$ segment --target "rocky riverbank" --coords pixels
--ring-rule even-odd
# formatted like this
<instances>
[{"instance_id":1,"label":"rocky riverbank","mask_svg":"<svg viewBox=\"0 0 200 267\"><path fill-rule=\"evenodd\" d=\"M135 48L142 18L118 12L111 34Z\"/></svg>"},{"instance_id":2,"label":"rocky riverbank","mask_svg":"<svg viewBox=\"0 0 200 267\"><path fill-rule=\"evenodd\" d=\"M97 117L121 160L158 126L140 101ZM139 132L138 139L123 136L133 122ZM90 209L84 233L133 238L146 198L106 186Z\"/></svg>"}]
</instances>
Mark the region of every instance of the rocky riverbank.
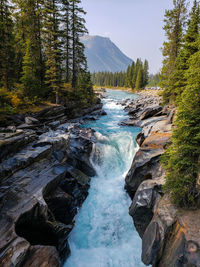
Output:
<instances>
[{"instance_id":1,"label":"rocky riverbank","mask_svg":"<svg viewBox=\"0 0 200 267\"><path fill-rule=\"evenodd\" d=\"M7 125L3 125L0 129L0 249L0 267L15 266L30 266L34 267L43 266L53 267L60 266L70 252L67 240L68 236L74 225L74 217L87 196L91 177L95 175L95 171L91 165L89 159L95 139L94 131L90 128L84 129L80 127L80 123L88 119L96 119L105 113L102 109L102 103L98 100L96 104L88 109L79 111L58 106L50 107L34 114L16 115L8 120Z\"/></svg>"},{"instance_id":2,"label":"rocky riverbank","mask_svg":"<svg viewBox=\"0 0 200 267\"><path fill-rule=\"evenodd\" d=\"M142 261L147 265L152 265L155 267L187 267L191 266L196 267L200 266L200 235L199 231L200 215L200 210L185 210L175 207L171 202L169 195L165 194L162 189L164 182L165 173L160 163L160 157L164 152L166 147L170 142L171 132L173 125L175 109L168 106L161 106L161 101L160 97L147 94L142 94L139 98L134 101L127 100L122 103L130 115L130 119L122 122L122 125L137 126L142 128L141 132L137 137L137 141L140 147L134 159L130 170L126 178L126 183L125 187L131 197L132 201L129 212L133 219L135 227L142 239Z\"/></svg>"}]
</instances>

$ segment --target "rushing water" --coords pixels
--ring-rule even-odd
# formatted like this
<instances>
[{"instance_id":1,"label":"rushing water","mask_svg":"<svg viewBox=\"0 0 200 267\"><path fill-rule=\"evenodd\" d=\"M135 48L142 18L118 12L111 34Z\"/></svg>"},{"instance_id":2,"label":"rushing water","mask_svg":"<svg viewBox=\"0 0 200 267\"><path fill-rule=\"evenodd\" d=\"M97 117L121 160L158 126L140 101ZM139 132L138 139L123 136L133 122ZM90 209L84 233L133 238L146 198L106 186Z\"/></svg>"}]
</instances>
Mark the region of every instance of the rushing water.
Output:
<instances>
[{"instance_id":1,"label":"rushing water","mask_svg":"<svg viewBox=\"0 0 200 267\"><path fill-rule=\"evenodd\" d=\"M106 99L103 100L104 104L104 108L108 115L101 117L98 121L85 125L85 127L91 127L96 130L96 134L98 141L94 146L91 161L97 173L96 177L92 178L88 197L76 217L76 223L74 228L70 235L69 242L71 250L71 255L63 267L139 267L144 266L141 261L141 241L135 229L131 218L127 212L131 202L124 189L124 178L130 167L134 156L137 150L137 146L135 138L139 131L139 128L119 126L119 122L128 117L121 105L117 105L117 102L126 98L135 98L136 95L121 91L108 90L106 94Z\"/></svg>"}]
</instances>

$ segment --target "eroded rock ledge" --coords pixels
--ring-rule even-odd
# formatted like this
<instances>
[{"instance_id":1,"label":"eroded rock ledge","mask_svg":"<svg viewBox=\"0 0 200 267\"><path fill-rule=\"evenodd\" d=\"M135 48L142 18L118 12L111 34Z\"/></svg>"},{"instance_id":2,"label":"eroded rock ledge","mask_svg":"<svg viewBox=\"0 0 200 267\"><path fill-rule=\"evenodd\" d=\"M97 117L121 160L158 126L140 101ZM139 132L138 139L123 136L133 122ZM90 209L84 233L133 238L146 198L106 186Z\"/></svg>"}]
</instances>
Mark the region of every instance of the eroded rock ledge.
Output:
<instances>
[{"instance_id":1,"label":"eroded rock ledge","mask_svg":"<svg viewBox=\"0 0 200 267\"><path fill-rule=\"evenodd\" d=\"M70 250L67 242L68 236L74 225L74 217L87 196L91 177L95 175L95 171L91 165L89 159L95 139L94 131L91 129L85 129L81 128L79 123L86 119L96 119L100 116L106 114L101 110L102 106L99 102L95 107L83 112L82 117L74 120L68 120L71 118L62 107L53 107L42 112L19 118L12 126L0 128L0 247L0 267L14 266L18 267L27 266L37 267L42 266L54 267L61 266L63 262L69 254Z\"/></svg>"},{"instance_id":2,"label":"eroded rock ledge","mask_svg":"<svg viewBox=\"0 0 200 267\"><path fill-rule=\"evenodd\" d=\"M138 126L142 128L142 132L138 135L137 140L140 147L134 159L130 170L126 178L126 188L132 200L129 212L133 219L134 224L138 232L142 239L142 261L147 265L153 265L153 267L200 267L200 234L199 230L200 220L200 210L184 210L176 208L171 202L169 196L163 194L162 189L164 182L164 171L161 166L160 161L160 157L164 152L166 146L170 143L171 131L173 124L173 118L176 111L172 108L167 106L163 107L160 104L161 101L159 97L147 96L143 95L134 101L128 101L125 108L129 113L130 119L121 124Z\"/></svg>"}]
</instances>

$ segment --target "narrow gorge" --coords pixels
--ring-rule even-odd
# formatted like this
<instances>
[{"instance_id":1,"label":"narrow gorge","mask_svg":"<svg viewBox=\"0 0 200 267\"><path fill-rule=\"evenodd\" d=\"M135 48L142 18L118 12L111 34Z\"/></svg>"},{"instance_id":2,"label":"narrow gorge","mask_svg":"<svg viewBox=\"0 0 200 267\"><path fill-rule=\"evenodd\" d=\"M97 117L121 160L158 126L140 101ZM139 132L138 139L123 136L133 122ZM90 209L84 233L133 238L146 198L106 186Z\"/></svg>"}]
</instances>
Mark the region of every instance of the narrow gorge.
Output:
<instances>
[{"instance_id":1,"label":"narrow gorge","mask_svg":"<svg viewBox=\"0 0 200 267\"><path fill-rule=\"evenodd\" d=\"M42 111L42 118L46 117L45 122L41 120L41 111L28 117L23 117L14 118L16 126L1 128L1 144L0 151L2 159L0 166L1 179L0 192L1 204L0 231L1 235L0 250L0 266L26 266L59 266L70 267L74 266L101 267L108 266L141 267L145 266L164 267L199 266L199 236L195 234L198 227L198 211L188 211L177 209L171 202L169 196L164 194L162 187L165 175L160 163L160 157L170 142L175 110L167 106L162 107L160 97L148 94L138 95L124 91L116 90L108 90L99 92L103 106L98 99L96 105L78 115L78 111L70 115L66 109L56 106Z\"/></svg>"}]
</instances>

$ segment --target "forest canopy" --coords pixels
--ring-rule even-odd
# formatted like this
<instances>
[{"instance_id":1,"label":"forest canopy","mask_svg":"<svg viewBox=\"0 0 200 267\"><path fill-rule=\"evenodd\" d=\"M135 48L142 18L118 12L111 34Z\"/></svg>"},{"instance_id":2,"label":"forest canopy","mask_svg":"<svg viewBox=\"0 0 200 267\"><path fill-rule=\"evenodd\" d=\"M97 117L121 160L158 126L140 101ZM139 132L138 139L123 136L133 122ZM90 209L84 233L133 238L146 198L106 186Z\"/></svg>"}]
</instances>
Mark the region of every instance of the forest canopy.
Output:
<instances>
[{"instance_id":1,"label":"forest canopy","mask_svg":"<svg viewBox=\"0 0 200 267\"><path fill-rule=\"evenodd\" d=\"M19 110L20 106L30 105L42 101L49 101L55 103L70 101L78 101L82 99L86 104L92 102L94 97L90 75L87 69L87 62L84 53L84 46L80 41L80 37L87 33L84 16L86 12L80 7L81 0L3 0L0 3L0 97L1 111L12 112Z\"/></svg>"},{"instance_id":2,"label":"forest canopy","mask_svg":"<svg viewBox=\"0 0 200 267\"><path fill-rule=\"evenodd\" d=\"M165 88L163 92L163 102L169 105L177 106L175 125L172 136L172 143L166 151L162 159L166 172L166 181L165 190L170 193L174 202L182 207L200 206L199 199L200 151L200 63L200 9L198 1L194 0L192 10L187 15L187 4L185 0L173 0L174 5L172 10L167 10L165 16L165 24L164 29L168 38L163 47L163 53L164 59L161 74L161 85Z\"/></svg>"}]
</instances>

